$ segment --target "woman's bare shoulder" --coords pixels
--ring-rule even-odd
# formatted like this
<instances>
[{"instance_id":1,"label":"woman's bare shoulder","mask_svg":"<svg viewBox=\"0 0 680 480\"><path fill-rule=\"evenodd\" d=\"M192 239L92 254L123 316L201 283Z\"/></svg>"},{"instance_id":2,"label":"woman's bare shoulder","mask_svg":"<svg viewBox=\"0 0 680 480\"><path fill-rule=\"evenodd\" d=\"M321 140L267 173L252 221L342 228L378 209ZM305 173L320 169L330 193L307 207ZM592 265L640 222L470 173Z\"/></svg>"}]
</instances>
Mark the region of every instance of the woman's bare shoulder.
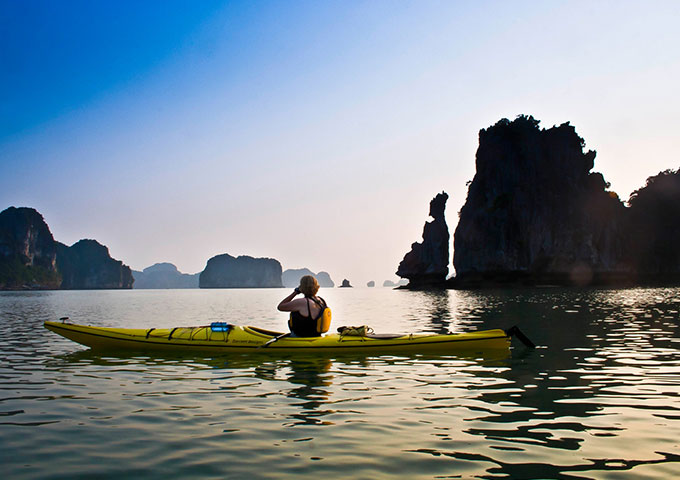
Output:
<instances>
[{"instance_id":1,"label":"woman's bare shoulder","mask_svg":"<svg viewBox=\"0 0 680 480\"><path fill-rule=\"evenodd\" d=\"M306 298L297 298L287 302L279 305L279 310L284 311L300 311L303 307L306 308Z\"/></svg>"}]
</instances>

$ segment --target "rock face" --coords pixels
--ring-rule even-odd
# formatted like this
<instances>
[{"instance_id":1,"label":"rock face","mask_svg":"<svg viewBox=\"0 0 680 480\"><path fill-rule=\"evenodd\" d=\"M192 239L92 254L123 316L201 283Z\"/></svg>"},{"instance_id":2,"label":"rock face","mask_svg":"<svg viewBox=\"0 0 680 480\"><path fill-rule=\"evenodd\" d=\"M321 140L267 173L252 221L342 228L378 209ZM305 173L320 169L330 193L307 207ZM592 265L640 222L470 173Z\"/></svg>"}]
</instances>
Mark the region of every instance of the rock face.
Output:
<instances>
[{"instance_id":1,"label":"rock face","mask_svg":"<svg viewBox=\"0 0 680 480\"><path fill-rule=\"evenodd\" d=\"M627 224L629 247L625 259L633 268L640 280L680 280L680 169L675 171L667 170L647 179L646 186L632 193L629 202L629 216Z\"/></svg>"},{"instance_id":2,"label":"rock face","mask_svg":"<svg viewBox=\"0 0 680 480\"><path fill-rule=\"evenodd\" d=\"M321 287L334 287L334 283L327 272L323 272L315 273L305 267L300 269L288 269L282 272L282 282L284 287L293 288L299 286L300 278L306 275L311 275L315 277Z\"/></svg>"},{"instance_id":3,"label":"rock face","mask_svg":"<svg viewBox=\"0 0 680 480\"><path fill-rule=\"evenodd\" d=\"M161 289L184 288L199 288L199 274L186 274L179 272L176 266L171 263L158 263L146 268L142 271L133 271L135 289Z\"/></svg>"},{"instance_id":4,"label":"rock face","mask_svg":"<svg viewBox=\"0 0 680 480\"><path fill-rule=\"evenodd\" d=\"M600 173L591 173L596 152L583 152L584 142L569 123L547 129L539 129L539 122L532 117L521 116L513 121L503 120L479 133L479 146L476 156L476 174L469 187L467 199L460 213L460 219L454 235L454 264L457 284L488 281L499 282L527 279L533 282L588 283L595 278L625 277L631 273L631 265L623 259L626 248L626 209L615 193L607 191L608 185Z\"/></svg>"},{"instance_id":5,"label":"rock face","mask_svg":"<svg viewBox=\"0 0 680 480\"><path fill-rule=\"evenodd\" d=\"M58 289L62 281L56 266L57 249L52 235L42 216L35 209L23 207L19 208L11 207L0 213L0 289L20 289L24 288L45 289Z\"/></svg>"},{"instance_id":6,"label":"rock face","mask_svg":"<svg viewBox=\"0 0 680 480\"><path fill-rule=\"evenodd\" d=\"M438 285L443 285L448 274L449 258L449 233L444 214L448 196L444 191L431 200L429 214L434 220L425 223L422 243L413 243L410 250L401 262L396 273L398 276L409 280L409 286L414 288Z\"/></svg>"},{"instance_id":7,"label":"rock face","mask_svg":"<svg viewBox=\"0 0 680 480\"><path fill-rule=\"evenodd\" d=\"M282 280L282 266L277 260L268 258L255 258L248 256L240 256L236 258L228 254L222 254L209 259L205 269L199 276L199 288L258 288L283 287Z\"/></svg>"},{"instance_id":8,"label":"rock face","mask_svg":"<svg viewBox=\"0 0 680 480\"><path fill-rule=\"evenodd\" d=\"M349 281L350 280L344 279L343 278L342 284L341 282L340 288L352 288L352 286Z\"/></svg>"},{"instance_id":9,"label":"rock face","mask_svg":"<svg viewBox=\"0 0 680 480\"><path fill-rule=\"evenodd\" d=\"M57 268L62 277L61 289L131 289L134 281L131 269L120 261L111 258L107 247L98 243L96 240L84 239L69 247L57 241Z\"/></svg>"}]
</instances>

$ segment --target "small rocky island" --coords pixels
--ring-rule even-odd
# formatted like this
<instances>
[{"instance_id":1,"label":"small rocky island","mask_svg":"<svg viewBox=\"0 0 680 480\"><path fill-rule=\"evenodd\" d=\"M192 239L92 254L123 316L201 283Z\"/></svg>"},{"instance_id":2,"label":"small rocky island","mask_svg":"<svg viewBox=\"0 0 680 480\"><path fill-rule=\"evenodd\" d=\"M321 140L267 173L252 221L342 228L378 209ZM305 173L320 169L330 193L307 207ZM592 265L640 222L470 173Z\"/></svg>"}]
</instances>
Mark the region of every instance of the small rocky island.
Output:
<instances>
[{"instance_id":1,"label":"small rocky island","mask_svg":"<svg viewBox=\"0 0 680 480\"><path fill-rule=\"evenodd\" d=\"M448 267L450 262L449 253L449 241L450 237L445 218L445 207L449 195L443 192L438 194L431 200L429 214L434 220L425 223L422 243L413 243L410 250L401 262L396 273L398 276L409 280L409 288L420 288L444 285L449 271Z\"/></svg>"},{"instance_id":2,"label":"small rocky island","mask_svg":"<svg viewBox=\"0 0 680 480\"><path fill-rule=\"evenodd\" d=\"M267 258L255 258L248 256L234 257L225 253L208 259L206 267L199 277L199 288L276 288L283 287L282 280L282 267L278 260Z\"/></svg>"},{"instance_id":3,"label":"small rocky island","mask_svg":"<svg viewBox=\"0 0 680 480\"><path fill-rule=\"evenodd\" d=\"M45 289L111 289L132 288L133 280L131 269L120 261L111 258L108 248L94 240L82 240L69 247L55 240L42 215L33 208L19 207L10 207L0 213L0 290Z\"/></svg>"}]
</instances>

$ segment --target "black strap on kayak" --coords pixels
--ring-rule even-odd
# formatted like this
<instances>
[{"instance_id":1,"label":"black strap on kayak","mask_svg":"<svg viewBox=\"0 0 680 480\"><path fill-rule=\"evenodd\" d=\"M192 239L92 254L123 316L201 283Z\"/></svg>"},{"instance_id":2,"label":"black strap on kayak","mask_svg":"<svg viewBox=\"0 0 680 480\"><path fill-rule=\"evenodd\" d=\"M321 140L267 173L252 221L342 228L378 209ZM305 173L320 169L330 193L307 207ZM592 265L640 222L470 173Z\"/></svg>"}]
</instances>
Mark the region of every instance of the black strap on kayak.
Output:
<instances>
[{"instance_id":1,"label":"black strap on kayak","mask_svg":"<svg viewBox=\"0 0 680 480\"><path fill-rule=\"evenodd\" d=\"M151 328L147 331L146 335L146 339L149 339L149 337L151 333L151 332L155 330L155 328Z\"/></svg>"},{"instance_id":2,"label":"black strap on kayak","mask_svg":"<svg viewBox=\"0 0 680 480\"><path fill-rule=\"evenodd\" d=\"M179 328L181 327L176 327L172 329L168 337L168 340L172 340L171 339L175 331Z\"/></svg>"},{"instance_id":3,"label":"black strap on kayak","mask_svg":"<svg viewBox=\"0 0 680 480\"><path fill-rule=\"evenodd\" d=\"M517 326L514 326L504 331L508 337L515 337L521 341L525 346L531 348L535 348L536 346L529 338L525 336Z\"/></svg>"}]
</instances>

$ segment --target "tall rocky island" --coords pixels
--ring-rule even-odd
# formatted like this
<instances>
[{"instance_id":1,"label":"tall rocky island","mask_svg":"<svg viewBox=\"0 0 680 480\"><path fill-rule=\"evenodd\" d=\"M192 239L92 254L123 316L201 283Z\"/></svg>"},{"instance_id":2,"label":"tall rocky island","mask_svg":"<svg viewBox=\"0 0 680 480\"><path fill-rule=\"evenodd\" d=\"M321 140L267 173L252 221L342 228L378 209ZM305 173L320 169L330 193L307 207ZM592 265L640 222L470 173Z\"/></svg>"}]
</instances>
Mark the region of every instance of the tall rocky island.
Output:
<instances>
[{"instance_id":1,"label":"tall rocky island","mask_svg":"<svg viewBox=\"0 0 680 480\"><path fill-rule=\"evenodd\" d=\"M629 211L626 219L628 246L626 261L630 264L638 279L664 283L669 282L680 283L680 169L674 171L667 170L647 179L645 186L632 193L629 202Z\"/></svg>"},{"instance_id":2,"label":"tall rocky island","mask_svg":"<svg viewBox=\"0 0 680 480\"><path fill-rule=\"evenodd\" d=\"M596 152L584 150L585 143L569 123L547 129L539 129L539 122L530 116L521 116L513 121L505 119L480 132L475 174L454 235L454 265L456 272L454 287L504 283L542 283L577 284L635 282L679 275L680 271L680 188L678 172L667 171L648 180L646 187L634 193L627 208L616 194L607 190L609 186L600 173L592 172Z\"/></svg>"},{"instance_id":3,"label":"tall rocky island","mask_svg":"<svg viewBox=\"0 0 680 480\"><path fill-rule=\"evenodd\" d=\"M449 195L443 192L438 194L431 200L429 214L434 220L425 223L422 243L413 243L411 249L400 263L396 274L401 277L409 279L409 288L420 288L432 286L443 286L449 271L449 233L444 214L446 203Z\"/></svg>"},{"instance_id":4,"label":"tall rocky island","mask_svg":"<svg viewBox=\"0 0 680 480\"><path fill-rule=\"evenodd\" d=\"M123 262L112 258L107 247L91 239L82 239L70 247L57 242L57 268L62 277L61 289L107 289L132 288L134 280L130 267L126 266Z\"/></svg>"},{"instance_id":5,"label":"tall rocky island","mask_svg":"<svg viewBox=\"0 0 680 480\"><path fill-rule=\"evenodd\" d=\"M282 266L277 260L269 258L255 258L248 256L234 257L228 254L222 254L209 259L205 268L199 277L199 288L263 288L282 287Z\"/></svg>"},{"instance_id":6,"label":"tall rocky island","mask_svg":"<svg viewBox=\"0 0 680 480\"><path fill-rule=\"evenodd\" d=\"M132 288L133 280L130 268L121 262L110 257L108 249L94 240L82 240L70 247L55 241L41 214L34 209L11 207L0 213L0 289L8 290L27 289L89 289Z\"/></svg>"},{"instance_id":7,"label":"tall rocky island","mask_svg":"<svg viewBox=\"0 0 680 480\"><path fill-rule=\"evenodd\" d=\"M42 216L35 210L31 208L20 208L10 207L0 213L0 290L31 289L56 289L61 287L61 277L57 271L57 246L52 234Z\"/></svg>"}]
</instances>

